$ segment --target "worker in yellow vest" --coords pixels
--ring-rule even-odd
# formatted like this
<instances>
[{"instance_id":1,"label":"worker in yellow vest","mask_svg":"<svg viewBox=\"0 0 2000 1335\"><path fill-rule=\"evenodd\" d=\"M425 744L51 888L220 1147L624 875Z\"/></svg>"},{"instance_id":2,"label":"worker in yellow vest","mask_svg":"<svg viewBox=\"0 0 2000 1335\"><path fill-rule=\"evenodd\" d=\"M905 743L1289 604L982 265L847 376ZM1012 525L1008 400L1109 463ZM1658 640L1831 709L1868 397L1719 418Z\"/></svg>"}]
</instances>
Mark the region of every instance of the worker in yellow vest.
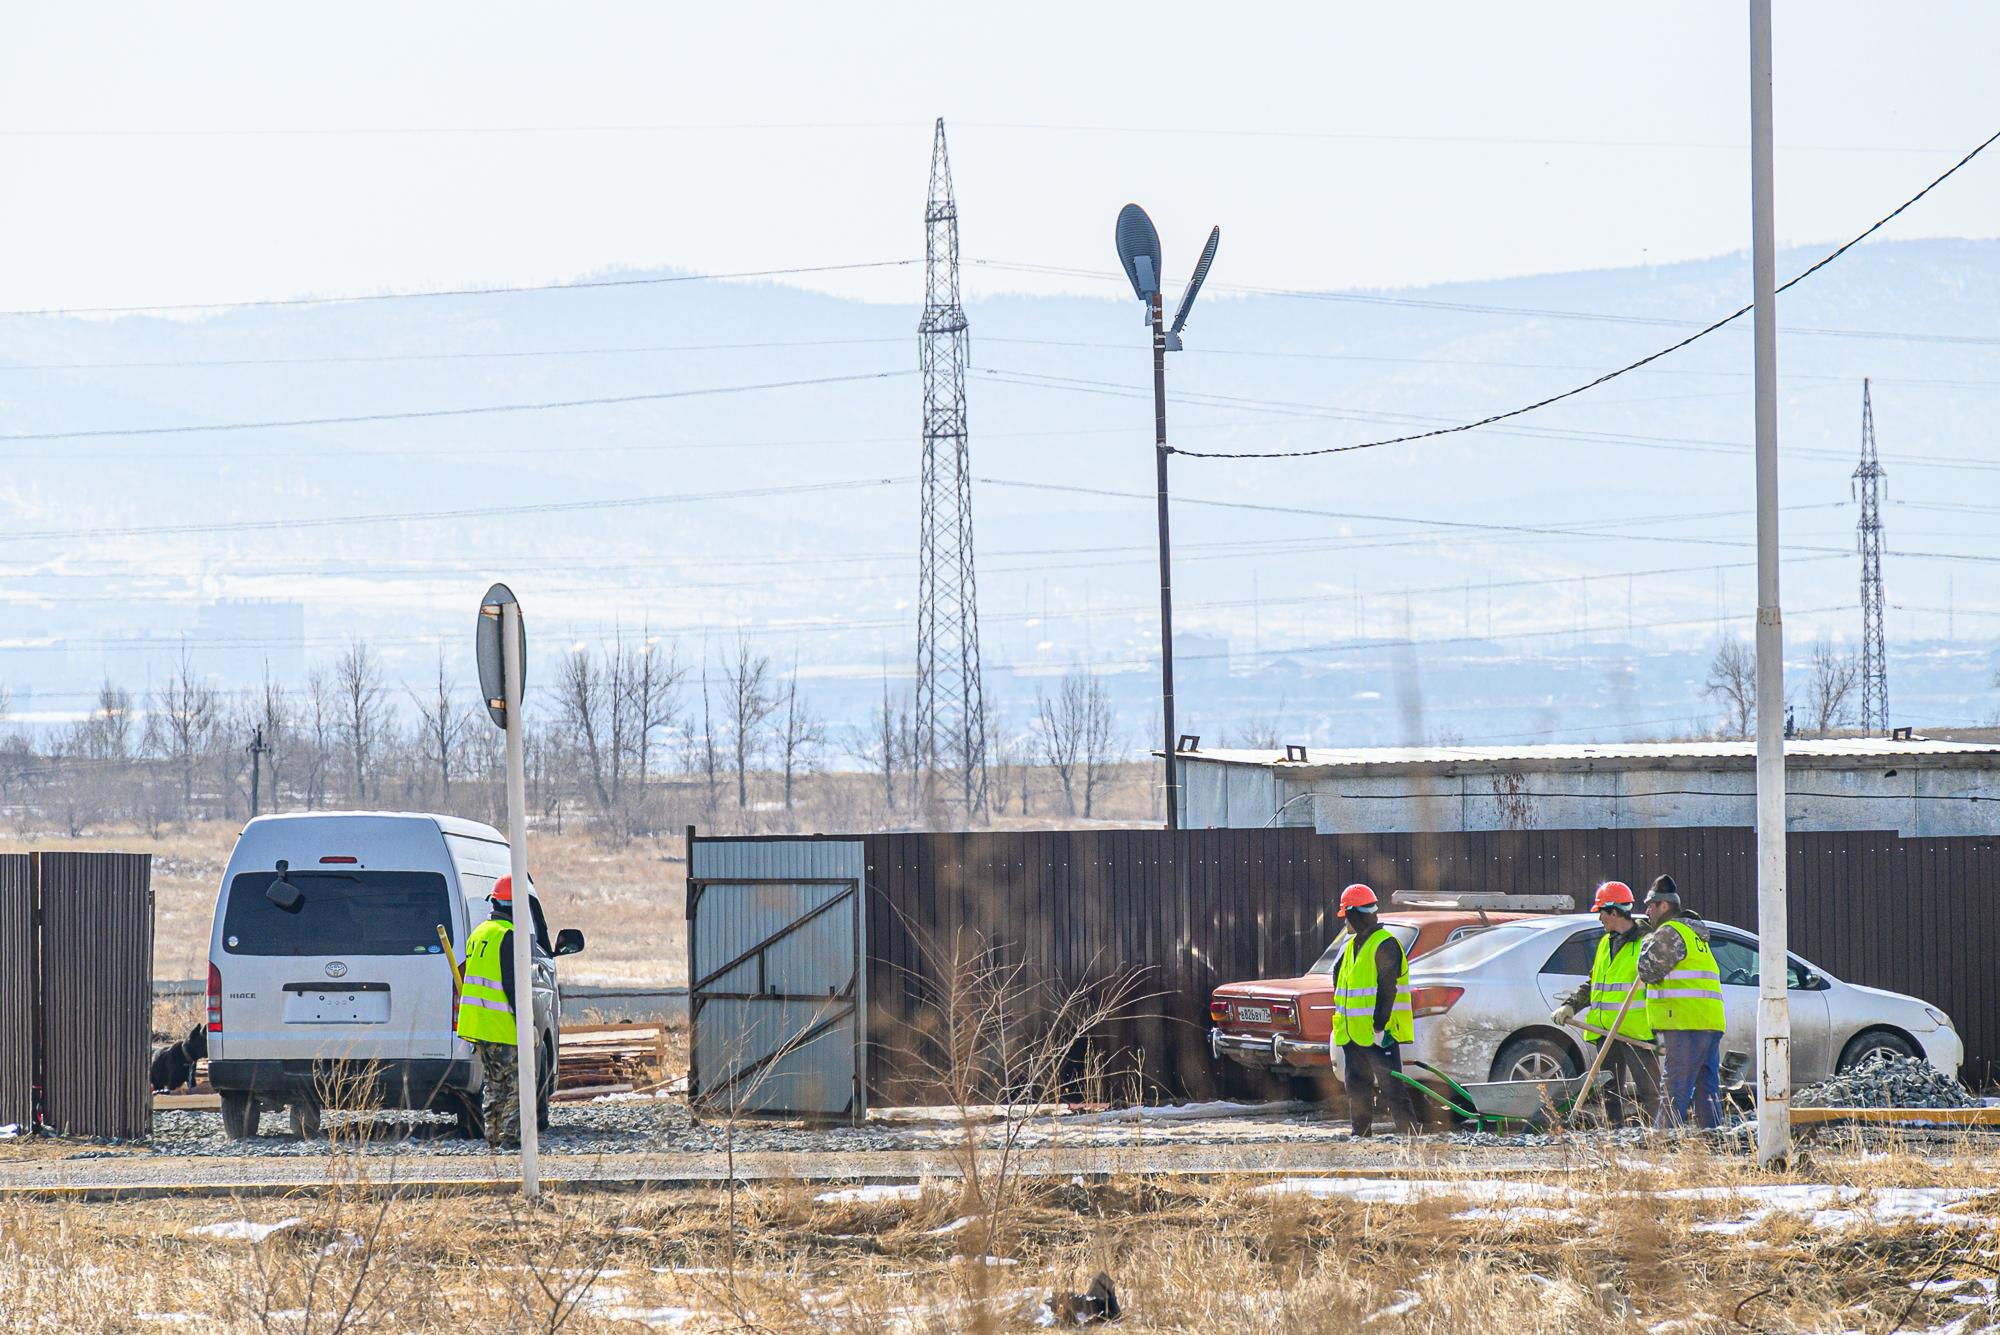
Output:
<instances>
[{"instance_id":1,"label":"worker in yellow vest","mask_svg":"<svg viewBox=\"0 0 2000 1335\"><path fill-rule=\"evenodd\" d=\"M1335 975L1332 1041L1343 1053L1347 1102L1353 1136L1363 1138L1373 1134L1378 1087L1387 1084L1391 1116L1399 1132L1416 1135L1424 1128L1416 1090L1387 1073L1401 1071L1400 1045L1414 1042L1413 1010L1407 957L1395 937L1379 925L1379 900L1370 886L1356 883L1345 888L1339 906L1349 932Z\"/></svg>"},{"instance_id":2,"label":"worker in yellow vest","mask_svg":"<svg viewBox=\"0 0 2000 1335\"><path fill-rule=\"evenodd\" d=\"M1652 883L1644 907L1654 926L1639 955L1638 976L1647 987L1648 1021L1658 1036L1662 1048L1664 1096L1656 1123L1663 1128L1679 1126L1690 1120L1705 1130L1720 1125L1719 1069L1725 1014L1718 966L1711 949L1709 928L1699 915L1683 908L1674 878L1663 874Z\"/></svg>"},{"instance_id":3,"label":"worker in yellow vest","mask_svg":"<svg viewBox=\"0 0 2000 1335\"><path fill-rule=\"evenodd\" d=\"M489 898L491 916L472 931L467 939L456 1033L472 1043L481 1065L483 1080L483 1122L486 1139L497 1150L519 1149L520 1133L517 1053L516 982L514 971L511 875L498 879Z\"/></svg>"},{"instance_id":4,"label":"worker in yellow vest","mask_svg":"<svg viewBox=\"0 0 2000 1335\"><path fill-rule=\"evenodd\" d=\"M1588 980L1561 998L1551 1018L1559 1026L1571 1025L1580 1009L1592 1043L1610 1042L1603 1066L1611 1077L1604 1096L1606 1116L1614 1123L1628 1120L1634 1111L1621 1091L1629 1079L1640 1119L1649 1123L1657 1120L1660 1100L1660 1072L1654 1032L1649 1021L1646 987L1637 974L1643 933L1635 921L1635 899L1628 884L1613 879L1599 886L1592 902L1604 934L1597 944Z\"/></svg>"}]
</instances>

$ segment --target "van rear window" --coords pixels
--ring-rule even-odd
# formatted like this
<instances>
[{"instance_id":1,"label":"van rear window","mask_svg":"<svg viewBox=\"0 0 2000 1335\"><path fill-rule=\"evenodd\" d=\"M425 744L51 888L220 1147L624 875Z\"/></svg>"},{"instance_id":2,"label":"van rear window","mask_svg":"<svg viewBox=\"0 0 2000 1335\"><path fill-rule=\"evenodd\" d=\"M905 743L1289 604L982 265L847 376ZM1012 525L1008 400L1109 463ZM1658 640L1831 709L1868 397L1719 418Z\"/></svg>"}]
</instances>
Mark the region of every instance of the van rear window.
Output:
<instances>
[{"instance_id":1,"label":"van rear window","mask_svg":"<svg viewBox=\"0 0 2000 1335\"><path fill-rule=\"evenodd\" d=\"M446 881L438 872L358 870L293 870L287 878L296 892L296 903L287 909L266 894L279 875L275 870L241 873L232 880L224 917L224 945L232 954L272 956L333 955L399 955L442 952L436 929L442 923L451 932L451 916Z\"/></svg>"}]
</instances>

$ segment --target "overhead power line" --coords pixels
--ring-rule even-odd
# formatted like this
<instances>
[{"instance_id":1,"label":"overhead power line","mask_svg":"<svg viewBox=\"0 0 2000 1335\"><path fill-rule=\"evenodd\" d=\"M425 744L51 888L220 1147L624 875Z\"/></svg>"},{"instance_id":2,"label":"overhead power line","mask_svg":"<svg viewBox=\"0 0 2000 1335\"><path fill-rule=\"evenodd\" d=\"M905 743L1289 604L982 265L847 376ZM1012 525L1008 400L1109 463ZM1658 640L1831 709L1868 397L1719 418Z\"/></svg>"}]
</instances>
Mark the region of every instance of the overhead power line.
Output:
<instances>
[{"instance_id":1,"label":"overhead power line","mask_svg":"<svg viewBox=\"0 0 2000 1335\"><path fill-rule=\"evenodd\" d=\"M1533 412L1581 394L1670 355L1725 327L1753 309L1747 304L1674 343L1577 386L1507 411L1495 413L1471 422L1366 442L1298 450L1249 452L1173 451L1197 458L1277 458L1308 457L1358 451L1472 431ZM1777 288L1783 293L1828 266L1909 209L2000 139L2000 131L1996 131L1912 196L1846 242Z\"/></svg>"},{"instance_id":2,"label":"overhead power line","mask_svg":"<svg viewBox=\"0 0 2000 1335\"><path fill-rule=\"evenodd\" d=\"M921 262L916 258L808 266L795 266L762 270L661 275L616 279L570 280L549 283L326 296L85 307L36 308L0 311L0 317L36 317L176 312L185 311L293 307L349 303L465 297L671 285L694 282L763 278L901 267Z\"/></svg>"},{"instance_id":3,"label":"overhead power line","mask_svg":"<svg viewBox=\"0 0 2000 1335\"><path fill-rule=\"evenodd\" d=\"M122 428L96 428L58 432L22 433L0 436L0 443L98 438L118 438L344 425L625 405L668 400L895 378L914 374L914 370L902 369L805 379L577 399L261 421Z\"/></svg>"}]
</instances>

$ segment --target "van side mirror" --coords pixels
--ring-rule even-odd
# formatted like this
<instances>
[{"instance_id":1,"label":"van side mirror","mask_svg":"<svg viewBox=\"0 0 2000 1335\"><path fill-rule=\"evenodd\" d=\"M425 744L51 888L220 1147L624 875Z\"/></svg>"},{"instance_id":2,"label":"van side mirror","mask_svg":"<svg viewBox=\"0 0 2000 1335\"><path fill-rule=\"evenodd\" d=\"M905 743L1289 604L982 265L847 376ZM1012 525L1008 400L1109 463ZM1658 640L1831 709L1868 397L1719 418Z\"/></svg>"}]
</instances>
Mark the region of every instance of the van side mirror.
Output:
<instances>
[{"instance_id":1,"label":"van side mirror","mask_svg":"<svg viewBox=\"0 0 2000 1335\"><path fill-rule=\"evenodd\" d=\"M579 953L585 949L585 937L579 929L569 928L558 931L553 954L558 957Z\"/></svg>"}]
</instances>

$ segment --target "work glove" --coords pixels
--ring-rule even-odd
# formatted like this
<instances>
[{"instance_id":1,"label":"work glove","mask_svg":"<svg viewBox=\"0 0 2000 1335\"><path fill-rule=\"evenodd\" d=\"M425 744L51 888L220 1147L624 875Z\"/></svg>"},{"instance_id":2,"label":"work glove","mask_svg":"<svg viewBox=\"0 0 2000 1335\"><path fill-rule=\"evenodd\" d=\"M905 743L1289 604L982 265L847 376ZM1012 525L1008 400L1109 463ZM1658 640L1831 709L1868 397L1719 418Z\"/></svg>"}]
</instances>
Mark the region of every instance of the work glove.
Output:
<instances>
[{"instance_id":1,"label":"work glove","mask_svg":"<svg viewBox=\"0 0 2000 1335\"><path fill-rule=\"evenodd\" d=\"M1393 1056L1397 1054L1399 1045L1393 1037L1385 1034L1378 1038L1376 1049L1386 1056Z\"/></svg>"},{"instance_id":2,"label":"work glove","mask_svg":"<svg viewBox=\"0 0 2000 1335\"><path fill-rule=\"evenodd\" d=\"M1575 1007L1566 1004L1560 1006L1551 1013L1551 1020L1558 1026L1567 1026L1577 1013Z\"/></svg>"}]
</instances>

